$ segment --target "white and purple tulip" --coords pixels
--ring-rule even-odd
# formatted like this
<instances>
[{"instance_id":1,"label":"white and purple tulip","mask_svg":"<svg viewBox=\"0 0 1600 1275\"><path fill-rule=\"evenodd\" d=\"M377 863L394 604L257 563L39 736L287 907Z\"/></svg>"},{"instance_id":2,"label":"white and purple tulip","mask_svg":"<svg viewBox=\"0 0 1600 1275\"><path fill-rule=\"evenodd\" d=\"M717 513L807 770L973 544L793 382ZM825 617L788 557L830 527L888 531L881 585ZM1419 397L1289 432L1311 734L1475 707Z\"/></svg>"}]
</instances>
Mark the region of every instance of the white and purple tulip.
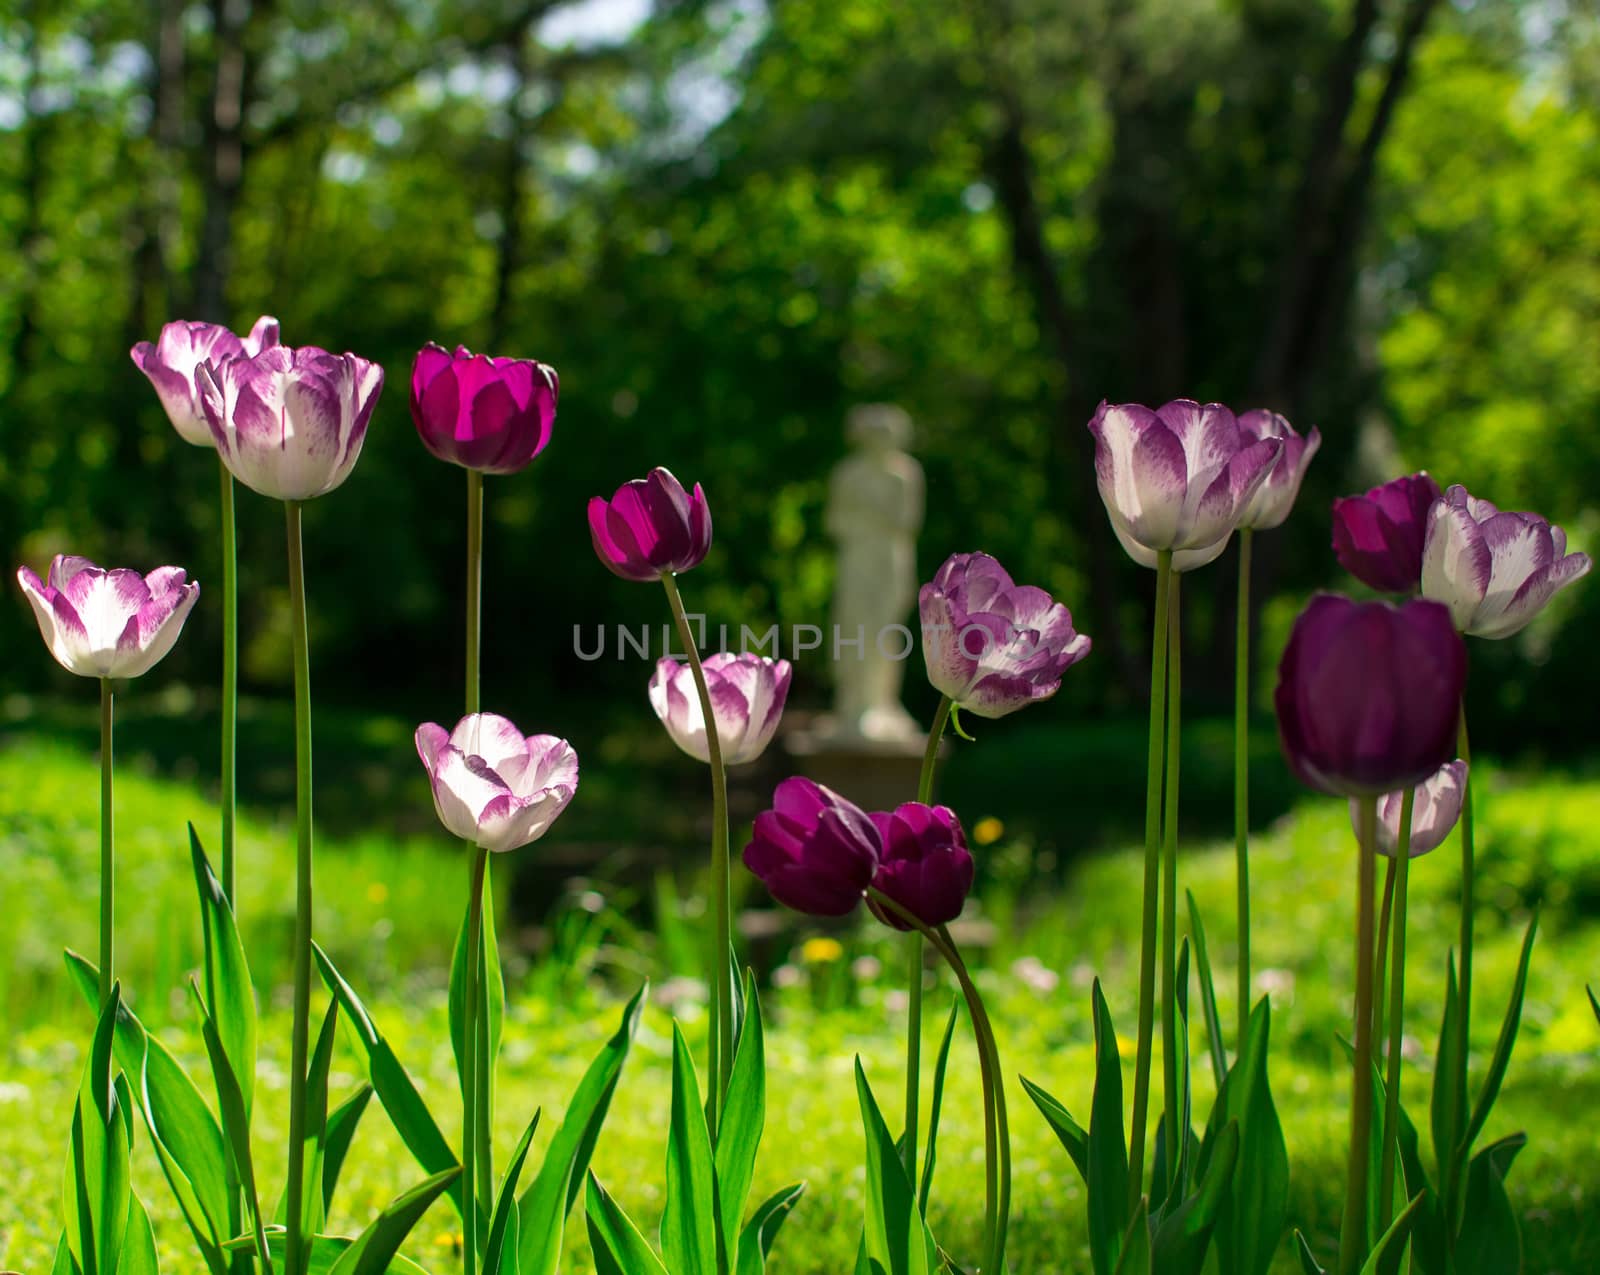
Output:
<instances>
[{"instance_id":1,"label":"white and purple tulip","mask_svg":"<svg viewBox=\"0 0 1600 1275\"><path fill-rule=\"evenodd\" d=\"M918 594L923 650L930 683L962 710L987 718L998 718L1057 693L1064 671L1090 653L1091 639L1075 631L1070 612L1042 589L1017 585L997 560L984 553L959 553L951 556Z\"/></svg>"},{"instance_id":2,"label":"white and purple tulip","mask_svg":"<svg viewBox=\"0 0 1600 1275\"><path fill-rule=\"evenodd\" d=\"M1255 441L1282 439L1282 450L1278 460L1269 470L1239 516L1238 527L1256 530L1269 530L1282 525L1293 508L1310 462L1320 447L1321 433L1314 427L1302 437L1282 415L1266 410L1253 410L1239 415L1237 423L1242 438Z\"/></svg>"},{"instance_id":3,"label":"white and purple tulip","mask_svg":"<svg viewBox=\"0 0 1600 1275\"><path fill-rule=\"evenodd\" d=\"M56 555L43 582L26 566L18 570L18 580L34 611L40 631L54 658L71 673L92 678L131 678L145 673L171 650L198 595L199 584L187 581L184 568L164 566L144 576L130 569L103 570L84 557Z\"/></svg>"},{"instance_id":4,"label":"white and purple tulip","mask_svg":"<svg viewBox=\"0 0 1600 1275\"><path fill-rule=\"evenodd\" d=\"M451 733L433 722L420 725L415 734L416 747L429 776L437 815L447 831L489 852L508 852L540 839L567 806L578 786L578 758L567 741L548 735L524 736L510 720L494 714L481 713L464 716Z\"/></svg>"},{"instance_id":5,"label":"white and purple tulip","mask_svg":"<svg viewBox=\"0 0 1600 1275\"><path fill-rule=\"evenodd\" d=\"M131 348L130 357L151 382L173 426L187 443L208 448L216 445L197 391L196 372L205 361L220 362L227 358L255 355L279 342L279 323L274 317L262 316L243 339L224 326L199 322L177 321L164 325L156 342L141 341Z\"/></svg>"},{"instance_id":6,"label":"white and purple tulip","mask_svg":"<svg viewBox=\"0 0 1600 1275\"><path fill-rule=\"evenodd\" d=\"M1101 405L1088 426L1096 441L1096 481L1117 538L1129 556L1142 566L1156 567L1160 551L1173 551L1172 569L1187 572L1217 558L1284 448L1282 437L1254 438L1242 431L1233 413L1222 404L1175 400L1154 411L1139 404Z\"/></svg>"},{"instance_id":7,"label":"white and purple tulip","mask_svg":"<svg viewBox=\"0 0 1600 1275\"><path fill-rule=\"evenodd\" d=\"M367 427L384 378L382 367L352 354L335 355L316 347L272 346L253 356L244 355L202 363L196 373L197 389L219 456L237 479L262 495L286 501L301 501L325 494L345 481L359 456Z\"/></svg>"},{"instance_id":8,"label":"white and purple tulip","mask_svg":"<svg viewBox=\"0 0 1600 1275\"><path fill-rule=\"evenodd\" d=\"M1585 575L1593 565L1586 553L1567 553L1565 531L1535 513L1503 512L1490 502L1472 497L1463 486L1453 485L1430 508L1423 551L1421 584L1423 596L1446 604L1460 633L1494 639L1511 636L1526 626L1557 591Z\"/></svg>"},{"instance_id":9,"label":"white and purple tulip","mask_svg":"<svg viewBox=\"0 0 1600 1275\"><path fill-rule=\"evenodd\" d=\"M773 738L786 701L792 673L790 663L748 653L718 652L706 658L703 665L724 764L737 765L758 759ZM702 762L709 761L704 715L690 667L671 658L660 659L649 683L650 703L675 743L686 753Z\"/></svg>"},{"instance_id":10,"label":"white and purple tulip","mask_svg":"<svg viewBox=\"0 0 1600 1275\"><path fill-rule=\"evenodd\" d=\"M1461 813L1468 774L1468 762L1458 759L1446 764L1414 788L1413 815L1408 846L1408 857L1414 858L1430 852L1442 844L1457 822ZM1377 851L1393 858L1398 844L1403 791L1397 791L1378 798ZM1350 805L1352 827L1359 837L1359 799L1351 798Z\"/></svg>"}]
</instances>

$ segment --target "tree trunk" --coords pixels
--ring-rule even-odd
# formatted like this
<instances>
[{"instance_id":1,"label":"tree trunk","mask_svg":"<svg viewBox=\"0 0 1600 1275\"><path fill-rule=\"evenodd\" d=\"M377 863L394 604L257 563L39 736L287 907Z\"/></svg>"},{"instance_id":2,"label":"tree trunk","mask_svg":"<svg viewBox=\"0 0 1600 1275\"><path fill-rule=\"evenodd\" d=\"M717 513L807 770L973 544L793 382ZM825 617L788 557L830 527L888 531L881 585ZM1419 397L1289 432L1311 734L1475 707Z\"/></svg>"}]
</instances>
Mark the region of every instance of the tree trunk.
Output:
<instances>
[{"instance_id":1,"label":"tree trunk","mask_svg":"<svg viewBox=\"0 0 1600 1275\"><path fill-rule=\"evenodd\" d=\"M244 157L243 125L247 71L245 32L250 14L247 0L211 0L216 51L211 101L205 120L205 144L202 184L203 217L194 275L194 318L219 323L228 323L227 290L233 255L232 222L243 180Z\"/></svg>"}]
</instances>

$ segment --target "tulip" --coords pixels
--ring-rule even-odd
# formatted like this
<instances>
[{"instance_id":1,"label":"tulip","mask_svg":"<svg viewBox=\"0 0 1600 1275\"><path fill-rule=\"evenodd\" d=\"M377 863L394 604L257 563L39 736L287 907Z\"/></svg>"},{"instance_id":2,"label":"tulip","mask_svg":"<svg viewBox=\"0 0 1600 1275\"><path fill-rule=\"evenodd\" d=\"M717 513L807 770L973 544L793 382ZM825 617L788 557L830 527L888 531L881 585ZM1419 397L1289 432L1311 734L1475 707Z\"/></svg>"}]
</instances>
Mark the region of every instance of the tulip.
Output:
<instances>
[{"instance_id":1,"label":"tulip","mask_svg":"<svg viewBox=\"0 0 1600 1275\"><path fill-rule=\"evenodd\" d=\"M998 561L985 553L953 554L918 594L924 655L930 682L959 708L987 718L998 718L1057 693L1064 671L1090 653L1091 639L1074 631L1071 613L1042 589L1016 585Z\"/></svg>"},{"instance_id":2,"label":"tulip","mask_svg":"<svg viewBox=\"0 0 1600 1275\"><path fill-rule=\"evenodd\" d=\"M1396 607L1384 602L1357 603L1339 595L1321 594L1312 599L1295 622L1280 665L1275 700L1282 746L1291 768L1306 785L1338 796L1373 797L1420 784L1454 756L1457 724L1467 668L1466 650L1443 605L1415 600Z\"/></svg>"},{"instance_id":3,"label":"tulip","mask_svg":"<svg viewBox=\"0 0 1600 1275\"><path fill-rule=\"evenodd\" d=\"M371 413L383 384L383 368L353 354L334 355L315 347L272 346L253 356L240 356L201 364L195 376L201 402L220 456L237 479L260 494L290 503L323 495L342 484L358 459Z\"/></svg>"},{"instance_id":4,"label":"tulip","mask_svg":"<svg viewBox=\"0 0 1600 1275\"><path fill-rule=\"evenodd\" d=\"M1310 462L1320 447L1321 435L1314 426L1306 436L1300 436L1281 414L1265 410L1253 410L1240 415L1237 422L1241 439L1258 441L1274 439L1282 440L1282 452L1240 514L1238 525L1243 529L1268 530L1281 526L1292 510Z\"/></svg>"},{"instance_id":5,"label":"tulip","mask_svg":"<svg viewBox=\"0 0 1600 1275\"><path fill-rule=\"evenodd\" d=\"M1533 513L1503 512L1491 503L1471 496L1462 485L1454 485L1432 506L1427 523L1421 570L1422 595L1448 605L1457 628L1466 635L1503 639L1521 630L1535 617L1555 593L1588 573L1592 564L1586 553L1567 553L1565 531Z\"/></svg>"},{"instance_id":6,"label":"tulip","mask_svg":"<svg viewBox=\"0 0 1600 1275\"><path fill-rule=\"evenodd\" d=\"M791 678L791 664L750 653L717 652L703 662L724 764L750 763L761 756L774 735L785 704ZM710 761L705 719L689 665L668 657L660 660L648 686L651 705L676 745L700 762Z\"/></svg>"},{"instance_id":7,"label":"tulip","mask_svg":"<svg viewBox=\"0 0 1600 1275\"><path fill-rule=\"evenodd\" d=\"M913 802L903 804L892 812L875 812L870 816L882 839L879 865L872 882L873 889L897 903L924 925L935 928L959 917L973 882L974 866L960 822L950 808ZM879 920L906 932L913 928L909 921L871 900L868 905Z\"/></svg>"},{"instance_id":8,"label":"tulip","mask_svg":"<svg viewBox=\"0 0 1600 1275\"><path fill-rule=\"evenodd\" d=\"M881 834L871 818L852 803L825 787L803 777L792 777L777 785L771 809L756 815L752 839L743 852L743 862L780 903L800 912L822 916L844 916L854 909L873 880L880 858Z\"/></svg>"},{"instance_id":9,"label":"tulip","mask_svg":"<svg viewBox=\"0 0 1600 1275\"><path fill-rule=\"evenodd\" d=\"M56 555L44 581L26 567L18 570L18 580L34 611L42 635L53 656L67 670L80 676L99 678L132 678L147 672L171 650L198 595L199 584L187 581L183 568L163 566L145 576L128 569L103 570L84 557Z\"/></svg>"},{"instance_id":10,"label":"tulip","mask_svg":"<svg viewBox=\"0 0 1600 1275\"><path fill-rule=\"evenodd\" d=\"M549 443L556 412L559 383L555 369L533 360L475 355L462 345L452 355L433 342L418 352L411 373L411 414L424 445L437 458L483 473L511 474L525 467Z\"/></svg>"},{"instance_id":11,"label":"tulip","mask_svg":"<svg viewBox=\"0 0 1600 1275\"><path fill-rule=\"evenodd\" d=\"M248 335L242 339L226 327L210 323L179 321L164 324L156 344L144 340L131 347L130 357L152 383L173 426L184 440L196 446L214 447L214 440L196 388L196 370L204 363L239 356L254 356L264 349L279 344L279 327L277 319L265 315L258 319Z\"/></svg>"},{"instance_id":12,"label":"tulip","mask_svg":"<svg viewBox=\"0 0 1600 1275\"><path fill-rule=\"evenodd\" d=\"M548 735L523 736L510 720L488 712L464 716L450 733L435 723L424 723L415 732L415 744L431 782L436 812L447 830L487 852L507 852L538 840L568 805L578 785L578 758L567 741Z\"/></svg>"},{"instance_id":13,"label":"tulip","mask_svg":"<svg viewBox=\"0 0 1600 1275\"><path fill-rule=\"evenodd\" d=\"M1278 437L1253 438L1242 431L1232 412L1221 404L1199 404L1191 400L1175 400L1154 411L1137 404L1111 405L1103 401L1089 425L1096 441L1095 465L1098 486L1117 538L1131 558L1144 567L1158 567L1161 552L1172 551L1172 569L1187 572L1219 557L1242 515L1282 453L1285 441Z\"/></svg>"},{"instance_id":14,"label":"tulip","mask_svg":"<svg viewBox=\"0 0 1600 1275\"><path fill-rule=\"evenodd\" d=\"M1382 592L1416 593L1421 582L1424 541L1431 507L1441 494L1437 482L1425 471L1392 480L1361 495L1336 499L1332 507L1332 546L1341 565L1369 587Z\"/></svg>"},{"instance_id":15,"label":"tulip","mask_svg":"<svg viewBox=\"0 0 1600 1275\"><path fill-rule=\"evenodd\" d=\"M703 560L711 544L712 524L708 506L699 483L689 494L669 470L657 466L644 478L624 483L609 501L599 496L589 500L588 519L594 548L603 565L623 579L646 582L691 569Z\"/></svg>"},{"instance_id":16,"label":"tulip","mask_svg":"<svg viewBox=\"0 0 1600 1275\"><path fill-rule=\"evenodd\" d=\"M1457 759L1446 764L1413 789L1413 814L1407 842L1409 857L1416 858L1438 848L1456 825L1462 810L1468 767L1464 760ZM1378 802L1377 838L1375 847L1378 853L1393 858L1399 843L1403 792L1395 791L1384 795ZM1350 803L1352 826L1358 833L1359 800L1353 798Z\"/></svg>"}]
</instances>

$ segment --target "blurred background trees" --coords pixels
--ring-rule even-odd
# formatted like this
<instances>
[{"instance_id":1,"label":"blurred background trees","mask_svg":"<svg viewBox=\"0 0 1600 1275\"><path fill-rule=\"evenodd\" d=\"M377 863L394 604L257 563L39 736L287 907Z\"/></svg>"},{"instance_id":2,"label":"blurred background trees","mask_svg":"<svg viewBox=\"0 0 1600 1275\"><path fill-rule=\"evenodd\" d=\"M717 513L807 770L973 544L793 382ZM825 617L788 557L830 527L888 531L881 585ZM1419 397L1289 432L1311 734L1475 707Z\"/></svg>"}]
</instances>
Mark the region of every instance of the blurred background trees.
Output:
<instances>
[{"instance_id":1,"label":"blurred background trees","mask_svg":"<svg viewBox=\"0 0 1600 1275\"><path fill-rule=\"evenodd\" d=\"M175 316L248 323L274 312L288 341L353 349L384 362L390 380L353 479L309 512L318 674L327 693L414 716L449 714L456 662L462 484L420 448L406 414L410 355L428 338L553 362L565 388L554 443L524 476L490 482L488 676L506 707L555 703L568 728L623 698L635 710L646 673L635 663L577 661L572 625L659 623L659 599L615 582L591 560L582 504L657 462L707 486L720 546L694 580L697 607L735 626L822 622L831 583L820 506L850 404L887 398L911 410L930 483L924 571L955 549L984 548L1065 598L1096 643L1101 676L1067 680L1075 712L1112 714L1138 698L1149 582L1122 558L1094 494L1086 422L1101 397L1156 402L1179 394L1279 409L1326 437L1297 516L1261 545L1269 581L1287 595L1262 613L1265 668L1303 591L1338 579L1327 545L1329 498L1419 466L1508 506L1538 508L1595 548L1600 458L1600 19L1592 0L482 0L448 5L424 0L4 0L0 61L0 536L9 563L70 549L145 567L172 560L214 579L215 462L177 439L126 351ZM1584 728L1565 706L1600 689L1581 634L1600 619L1600 587L1576 588L1523 640L1475 647L1483 715L1516 715L1550 746ZM247 682L267 693L287 684L286 608L276 509L241 500ZM1188 598L1196 686L1227 694L1231 553ZM203 600L173 670L210 686L216 617ZM0 610L5 650L32 650L25 606ZM10 659L0 683L36 689L49 674L42 661ZM800 696L821 695L827 665L815 656L799 667Z\"/></svg>"}]
</instances>

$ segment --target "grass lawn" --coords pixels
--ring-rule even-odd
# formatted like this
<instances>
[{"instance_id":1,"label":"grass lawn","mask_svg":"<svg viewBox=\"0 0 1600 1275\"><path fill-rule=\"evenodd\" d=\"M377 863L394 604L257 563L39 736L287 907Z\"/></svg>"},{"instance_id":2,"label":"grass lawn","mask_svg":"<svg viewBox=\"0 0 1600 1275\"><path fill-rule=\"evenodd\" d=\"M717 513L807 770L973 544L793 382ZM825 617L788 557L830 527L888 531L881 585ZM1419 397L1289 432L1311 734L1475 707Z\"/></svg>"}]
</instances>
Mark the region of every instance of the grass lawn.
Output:
<instances>
[{"instance_id":1,"label":"grass lawn","mask_svg":"<svg viewBox=\"0 0 1600 1275\"><path fill-rule=\"evenodd\" d=\"M1480 1076L1498 1029L1523 927L1537 905L1541 927L1514 1064L1484 1141L1521 1127L1531 1136L1511 1178L1530 1275L1578 1275L1600 1269L1600 1172L1592 1114L1600 1110L1600 1033L1582 988L1600 980L1600 782L1580 775L1530 775L1484 769L1479 782L1481 871L1473 1069ZM1034 886L1046 852L1023 819L981 851L986 879L966 921L1011 1082L1016 1179L1011 1254L1012 1275L1057 1275L1088 1270L1081 1182L1014 1078L1037 1078L1086 1120L1091 1072L1090 980L1102 977L1132 1065L1140 856L1112 849L1060 865L1049 891ZM0 1268L47 1270L59 1225L65 1134L90 1024L59 963L62 945L94 952L98 769L84 740L18 724L0 734L0 1082ZM648 1232L660 1215L673 1012L702 1040L705 991L692 979L695 899L666 885L616 888L592 880L570 890L538 929L502 936L508 955L512 983L498 1100L501 1163L536 1106L546 1111L537 1158L574 1083L641 977L655 979L653 997L594 1162L601 1178ZM825 932L799 929L766 941L769 1090L756 1197L800 1176L811 1184L768 1269L776 1275L836 1275L851 1268L862 1203L861 1142L851 1063L860 1054L890 1121L899 1104L904 1013L899 944L885 931L868 926ZM1345 810L1310 798L1256 834L1253 857L1256 989L1274 1001L1272 1080L1293 1163L1292 1219L1329 1252L1342 1190L1348 1073L1334 1033L1348 1030L1354 864ZM317 935L358 988L446 1130L458 1125L444 1005L445 968L465 888L465 863L429 819L421 780L395 788L408 816L361 835L324 835L319 842ZM208 1085L180 991L200 945L182 823L191 818L210 841L216 808L178 768L142 757L133 727L118 766L119 969L142 1015ZM277 1198L286 1125L292 828L264 802L241 820L241 915L264 1007L255 1147L267 1197ZM1423 1127L1459 868L1453 840L1413 870L1405 1100ZM933 1222L942 1243L958 1256L976 1252L982 1208L981 1117L974 1051L961 1039L947 1096ZM358 1138L335 1207L334 1228L357 1229L380 1203L420 1178L375 1103ZM1233 1023L1232 847L1196 839L1185 843L1180 876L1205 913L1225 1025ZM140 1130L134 1180L154 1217L165 1271L190 1275L186 1235ZM438 1205L416 1230L407 1252L432 1271L454 1267L452 1217ZM564 1271L593 1271L575 1217ZM336 1095L358 1083L353 1045L335 1062ZM1198 1085L1210 1084L1198 1025L1192 1042ZM976 808L978 796L962 802L967 825L1008 811ZM394 732L378 726L374 746L395 753ZM944 979L929 1004L947 1003L953 988ZM1277 1269L1297 1270L1285 1242ZM943 1016L931 1011L928 1052Z\"/></svg>"}]
</instances>

